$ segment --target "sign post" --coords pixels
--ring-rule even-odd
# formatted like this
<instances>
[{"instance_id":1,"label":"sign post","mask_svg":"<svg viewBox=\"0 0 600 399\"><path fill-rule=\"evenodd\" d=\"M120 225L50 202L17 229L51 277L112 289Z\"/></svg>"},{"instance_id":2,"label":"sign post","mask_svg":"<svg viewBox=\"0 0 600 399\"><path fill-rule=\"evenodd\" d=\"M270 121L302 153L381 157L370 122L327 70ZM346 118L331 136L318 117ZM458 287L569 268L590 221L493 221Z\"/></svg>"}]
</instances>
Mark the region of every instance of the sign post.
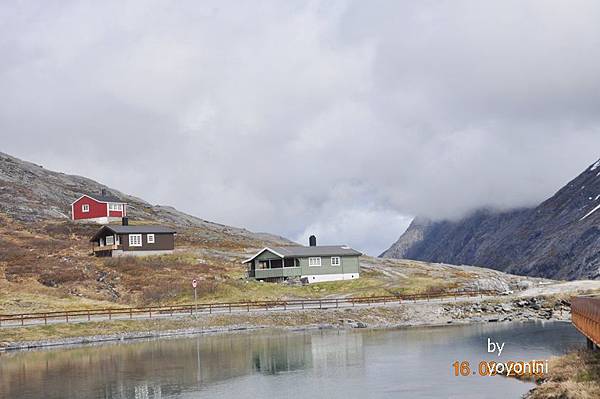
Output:
<instances>
[{"instance_id":1,"label":"sign post","mask_svg":"<svg viewBox=\"0 0 600 399\"><path fill-rule=\"evenodd\" d=\"M192 281L192 286L194 289L194 297L195 309L195 313L197 313L197 288L196 290L197 285L197 281L198 280L194 279Z\"/></svg>"}]
</instances>

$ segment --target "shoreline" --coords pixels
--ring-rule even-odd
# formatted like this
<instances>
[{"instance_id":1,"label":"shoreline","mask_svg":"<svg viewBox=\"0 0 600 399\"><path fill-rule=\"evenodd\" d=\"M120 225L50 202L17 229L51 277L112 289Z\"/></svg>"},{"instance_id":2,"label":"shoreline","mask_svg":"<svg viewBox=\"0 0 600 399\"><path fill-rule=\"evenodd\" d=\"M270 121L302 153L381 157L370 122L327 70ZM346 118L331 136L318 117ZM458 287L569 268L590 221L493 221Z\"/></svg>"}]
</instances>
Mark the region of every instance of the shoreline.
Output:
<instances>
[{"instance_id":1,"label":"shoreline","mask_svg":"<svg viewBox=\"0 0 600 399\"><path fill-rule=\"evenodd\" d=\"M292 331L305 331L325 329L385 329L426 327L513 322L544 321L570 321L570 313L564 300L552 298L536 297L527 299L503 297L469 302L440 302L391 304L366 307L314 310L272 311L218 315L188 316L149 320L85 322L47 326L11 327L0 330L0 353L16 352L48 348L79 346L150 339L158 339L191 335L219 334L276 329ZM110 333L95 334L112 328L116 331ZM36 337L32 339L20 339L28 336ZM15 338L6 337L12 332Z\"/></svg>"}]
</instances>

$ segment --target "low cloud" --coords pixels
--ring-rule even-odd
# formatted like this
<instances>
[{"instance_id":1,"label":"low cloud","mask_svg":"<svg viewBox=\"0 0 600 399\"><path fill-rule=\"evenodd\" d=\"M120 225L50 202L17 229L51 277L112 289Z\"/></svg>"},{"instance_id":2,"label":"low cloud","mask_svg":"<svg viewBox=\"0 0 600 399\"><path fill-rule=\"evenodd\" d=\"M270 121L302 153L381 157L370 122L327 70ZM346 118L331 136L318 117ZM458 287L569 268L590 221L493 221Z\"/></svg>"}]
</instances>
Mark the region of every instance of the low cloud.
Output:
<instances>
[{"instance_id":1,"label":"low cloud","mask_svg":"<svg viewBox=\"0 0 600 399\"><path fill-rule=\"evenodd\" d=\"M170 204L204 218L288 236L304 242L309 233L318 233L320 243L347 243L374 255L382 251L402 232L412 215L454 219L479 206L506 208L534 204L544 199L598 158L600 145L600 55L600 7L597 2L509 1L496 3L466 2L361 2L266 3L164 2L40 3L4 2L0 7L0 127L3 151L64 171L86 175L156 203Z\"/></svg>"}]
</instances>

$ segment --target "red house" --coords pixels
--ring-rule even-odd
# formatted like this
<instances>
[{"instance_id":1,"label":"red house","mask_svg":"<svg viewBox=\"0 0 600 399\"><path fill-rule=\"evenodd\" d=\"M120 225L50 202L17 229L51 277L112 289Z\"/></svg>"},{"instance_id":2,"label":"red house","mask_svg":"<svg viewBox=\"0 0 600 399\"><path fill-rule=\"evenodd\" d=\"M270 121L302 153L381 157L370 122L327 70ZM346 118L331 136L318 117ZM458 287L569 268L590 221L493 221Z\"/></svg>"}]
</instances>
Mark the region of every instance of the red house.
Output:
<instances>
[{"instance_id":1,"label":"red house","mask_svg":"<svg viewBox=\"0 0 600 399\"><path fill-rule=\"evenodd\" d=\"M111 195L107 195L106 190L103 189L101 195L83 195L76 200L71 205L72 220L82 220L91 221L102 224L106 224L112 221L122 220L120 218L127 216L127 204L116 197Z\"/></svg>"}]
</instances>

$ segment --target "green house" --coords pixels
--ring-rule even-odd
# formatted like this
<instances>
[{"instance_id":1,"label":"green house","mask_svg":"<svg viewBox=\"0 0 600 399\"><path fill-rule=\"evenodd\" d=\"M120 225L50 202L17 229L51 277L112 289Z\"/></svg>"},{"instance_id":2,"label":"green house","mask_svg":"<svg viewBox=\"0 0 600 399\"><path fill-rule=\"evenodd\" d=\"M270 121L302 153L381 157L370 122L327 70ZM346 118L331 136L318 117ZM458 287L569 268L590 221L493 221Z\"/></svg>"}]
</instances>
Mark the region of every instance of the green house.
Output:
<instances>
[{"instance_id":1,"label":"green house","mask_svg":"<svg viewBox=\"0 0 600 399\"><path fill-rule=\"evenodd\" d=\"M316 246L316 239L311 235L311 246L265 247L250 258L242 262L248 266L248 277L256 280L273 281L284 281L290 278L299 278L308 283L354 279L359 278L360 270L359 257L361 253L347 246Z\"/></svg>"}]
</instances>

